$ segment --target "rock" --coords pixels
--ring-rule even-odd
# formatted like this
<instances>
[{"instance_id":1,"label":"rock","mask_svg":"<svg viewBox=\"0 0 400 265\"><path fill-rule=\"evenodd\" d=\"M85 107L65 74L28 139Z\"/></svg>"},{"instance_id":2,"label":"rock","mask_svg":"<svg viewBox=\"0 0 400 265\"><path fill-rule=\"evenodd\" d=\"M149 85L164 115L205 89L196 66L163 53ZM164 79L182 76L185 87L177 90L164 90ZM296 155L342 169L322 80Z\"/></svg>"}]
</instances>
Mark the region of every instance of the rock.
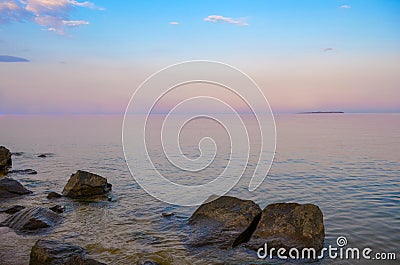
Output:
<instances>
[{"instance_id":1,"label":"rock","mask_svg":"<svg viewBox=\"0 0 400 265\"><path fill-rule=\"evenodd\" d=\"M267 206L263 211L259 222L255 231L246 246L252 249L256 250L263 246L267 242L268 249L275 248L284 248L288 250L291 248L296 248L300 250L304 248L314 248L317 252L323 248L325 234L323 220L323 214L318 206L311 204L283 203L275 203Z\"/></svg>"},{"instance_id":2,"label":"rock","mask_svg":"<svg viewBox=\"0 0 400 265\"><path fill-rule=\"evenodd\" d=\"M111 190L112 184L107 183L107 179L98 175L94 174L84 171L79 170L74 174L72 174L68 182L64 188L62 194L65 196L73 198L80 198L101 195L105 194Z\"/></svg>"},{"instance_id":3,"label":"rock","mask_svg":"<svg viewBox=\"0 0 400 265\"><path fill-rule=\"evenodd\" d=\"M52 240L39 239L31 249L29 265L105 265L105 264L92 259L86 257L86 250L83 248L69 243Z\"/></svg>"},{"instance_id":4,"label":"rock","mask_svg":"<svg viewBox=\"0 0 400 265\"><path fill-rule=\"evenodd\" d=\"M37 171L36 171L32 169L24 169L22 170L14 170L8 171L8 174L15 174L26 175L30 174L28 175L33 175L37 174Z\"/></svg>"},{"instance_id":5,"label":"rock","mask_svg":"<svg viewBox=\"0 0 400 265\"><path fill-rule=\"evenodd\" d=\"M171 212L163 212L162 215L164 217L171 217L175 215L175 213Z\"/></svg>"},{"instance_id":6,"label":"rock","mask_svg":"<svg viewBox=\"0 0 400 265\"><path fill-rule=\"evenodd\" d=\"M0 146L0 171L6 171L12 164L11 154L10 150L9 150L3 146Z\"/></svg>"},{"instance_id":7,"label":"rock","mask_svg":"<svg viewBox=\"0 0 400 265\"><path fill-rule=\"evenodd\" d=\"M59 213L63 213L65 211L65 207L60 205L56 205L52 207L50 207L48 208L54 212Z\"/></svg>"},{"instance_id":8,"label":"rock","mask_svg":"<svg viewBox=\"0 0 400 265\"><path fill-rule=\"evenodd\" d=\"M48 156L44 154L41 154L37 156L40 158L46 158Z\"/></svg>"},{"instance_id":9,"label":"rock","mask_svg":"<svg viewBox=\"0 0 400 265\"><path fill-rule=\"evenodd\" d=\"M13 179L5 177L0 179L0 198L10 198L32 193L31 191L23 187L24 186L17 181Z\"/></svg>"},{"instance_id":10,"label":"rock","mask_svg":"<svg viewBox=\"0 0 400 265\"><path fill-rule=\"evenodd\" d=\"M25 207L20 205L14 205L14 206L4 209L0 209L0 212L3 212L9 214L13 214L22 210L26 208Z\"/></svg>"},{"instance_id":11,"label":"rock","mask_svg":"<svg viewBox=\"0 0 400 265\"><path fill-rule=\"evenodd\" d=\"M25 153L23 152L13 152L12 155L15 156L21 156Z\"/></svg>"},{"instance_id":12,"label":"rock","mask_svg":"<svg viewBox=\"0 0 400 265\"><path fill-rule=\"evenodd\" d=\"M47 196L48 199L58 198L62 197L62 195L58 193L51 191L53 192L50 192Z\"/></svg>"},{"instance_id":13,"label":"rock","mask_svg":"<svg viewBox=\"0 0 400 265\"><path fill-rule=\"evenodd\" d=\"M0 224L2 226L6 226L12 228L17 232L30 232L45 228L50 228L61 222L62 217L50 210L46 208L38 207L34 207L32 208L24 209L14 214L8 218Z\"/></svg>"},{"instance_id":14,"label":"rock","mask_svg":"<svg viewBox=\"0 0 400 265\"><path fill-rule=\"evenodd\" d=\"M233 197L223 196L215 200L201 205L189 219L189 223L192 228L192 233L189 238L189 244L196 247L208 245L216 245L223 249L234 247L241 243L246 242L250 237L257 224L261 214L261 209L257 204L250 200L243 200Z\"/></svg>"}]
</instances>

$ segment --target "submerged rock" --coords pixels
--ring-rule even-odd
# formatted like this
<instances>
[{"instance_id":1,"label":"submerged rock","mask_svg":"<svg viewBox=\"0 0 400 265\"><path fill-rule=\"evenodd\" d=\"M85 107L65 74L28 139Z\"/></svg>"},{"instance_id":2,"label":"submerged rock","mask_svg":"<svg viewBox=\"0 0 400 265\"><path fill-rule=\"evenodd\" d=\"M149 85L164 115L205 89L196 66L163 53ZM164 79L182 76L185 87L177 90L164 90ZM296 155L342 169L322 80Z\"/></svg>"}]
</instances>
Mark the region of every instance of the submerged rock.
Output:
<instances>
[{"instance_id":1,"label":"submerged rock","mask_svg":"<svg viewBox=\"0 0 400 265\"><path fill-rule=\"evenodd\" d=\"M10 174L17 174L26 175L30 174L28 175L33 175L37 174L37 171L36 171L32 169L23 169L21 170L12 170L7 173Z\"/></svg>"},{"instance_id":2,"label":"submerged rock","mask_svg":"<svg viewBox=\"0 0 400 265\"><path fill-rule=\"evenodd\" d=\"M24 186L17 181L13 179L5 177L0 179L0 198L10 198L32 193L31 191L23 187Z\"/></svg>"},{"instance_id":3,"label":"submerged rock","mask_svg":"<svg viewBox=\"0 0 400 265\"><path fill-rule=\"evenodd\" d=\"M0 171L6 171L8 167L9 167L12 165L12 161L11 157L12 153L6 147L2 146L0 146Z\"/></svg>"},{"instance_id":4,"label":"submerged rock","mask_svg":"<svg viewBox=\"0 0 400 265\"><path fill-rule=\"evenodd\" d=\"M47 196L48 199L58 198L62 197L62 195L58 193L51 191L53 192L50 192Z\"/></svg>"},{"instance_id":5,"label":"submerged rock","mask_svg":"<svg viewBox=\"0 0 400 265\"><path fill-rule=\"evenodd\" d=\"M68 182L64 188L62 194L67 197L76 198L81 198L94 196L101 195L105 194L111 190L112 185L107 182L107 179L98 175L94 174L84 171L79 170L74 174L72 174Z\"/></svg>"},{"instance_id":6,"label":"submerged rock","mask_svg":"<svg viewBox=\"0 0 400 265\"><path fill-rule=\"evenodd\" d=\"M192 228L192 233L189 238L190 245L196 247L208 245L216 245L223 249L234 247L241 243L246 242L250 237L257 224L261 214L261 209L257 204L250 200L243 200L236 198L227 196L223 196L215 200L201 205L189 219L189 223Z\"/></svg>"},{"instance_id":7,"label":"submerged rock","mask_svg":"<svg viewBox=\"0 0 400 265\"><path fill-rule=\"evenodd\" d=\"M46 158L48 156L44 154L41 154L37 156L40 158Z\"/></svg>"},{"instance_id":8,"label":"submerged rock","mask_svg":"<svg viewBox=\"0 0 400 265\"><path fill-rule=\"evenodd\" d=\"M65 206L58 205L54 205L56 206L50 207L48 208L54 212L59 213L63 213L65 210Z\"/></svg>"},{"instance_id":9,"label":"submerged rock","mask_svg":"<svg viewBox=\"0 0 400 265\"><path fill-rule=\"evenodd\" d=\"M323 248L325 234L323 220L323 214L318 206L311 204L283 203L275 203L267 206L263 211L259 222L255 231L246 246L252 249L256 250L263 246L266 242L269 249L274 248L284 248L288 250L291 248L296 248L299 250L306 248L314 248L317 252Z\"/></svg>"},{"instance_id":10,"label":"submerged rock","mask_svg":"<svg viewBox=\"0 0 400 265\"><path fill-rule=\"evenodd\" d=\"M13 214L22 210L26 208L25 207L20 205L14 205L14 206L4 209L0 209L0 212L3 212L9 214Z\"/></svg>"},{"instance_id":11,"label":"submerged rock","mask_svg":"<svg viewBox=\"0 0 400 265\"><path fill-rule=\"evenodd\" d=\"M86 250L83 248L69 243L52 240L39 239L31 249L29 265L105 265L105 264L92 259L86 257Z\"/></svg>"},{"instance_id":12,"label":"submerged rock","mask_svg":"<svg viewBox=\"0 0 400 265\"><path fill-rule=\"evenodd\" d=\"M17 232L30 232L35 231L40 229L49 228L54 226L62 221L62 217L50 210L46 208L38 207L32 207L34 208L25 209L18 212L14 214L1 223L0 225L9 227L13 229Z\"/></svg>"}]
</instances>

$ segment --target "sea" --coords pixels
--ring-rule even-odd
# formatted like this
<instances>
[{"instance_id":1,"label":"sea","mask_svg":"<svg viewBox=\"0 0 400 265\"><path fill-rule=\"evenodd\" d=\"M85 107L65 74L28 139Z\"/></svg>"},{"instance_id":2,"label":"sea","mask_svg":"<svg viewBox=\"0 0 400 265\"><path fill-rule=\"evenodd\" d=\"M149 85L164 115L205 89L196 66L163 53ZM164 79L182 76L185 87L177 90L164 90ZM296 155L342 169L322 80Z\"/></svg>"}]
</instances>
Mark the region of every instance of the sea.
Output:
<instances>
[{"instance_id":1,"label":"sea","mask_svg":"<svg viewBox=\"0 0 400 265\"><path fill-rule=\"evenodd\" d=\"M90 257L108 264L139 264L149 259L164 264L300 264L309 262L315 264L398 264L400 244L400 114L276 114L276 151L270 170L261 185L253 192L248 191L248 180L239 181L226 195L254 201L263 208L269 204L279 202L313 203L319 206L323 213L326 238L325 246L337 246L338 237L346 237L348 247L363 249L371 248L374 253L395 253L398 261L354 260L325 257L315 261L304 261L272 259L262 260L257 257L257 253L241 246L228 250L221 250L212 246L193 248L187 243L190 232L188 220L198 206L180 206L161 201L148 194L135 180L126 163L122 141L123 115L47 115L0 115L0 144L13 151L13 169L33 169L37 171L37 175L8 174L34 193L0 203L0 208L19 204L26 207L37 206L48 207L58 204L65 206L64 221L49 231L36 235L19 235L10 231L0 232L0 265L20 265L29 264L30 249L39 238L49 238L73 243L86 248ZM79 201L63 198L54 201L45 198L50 191L61 192L71 175L78 170L85 170L106 177L113 187L109 200ZM196 173L196 177L181 173L179 168L167 166L164 162L158 164L158 170L163 171L176 181L201 183L212 180L227 166L237 166L238 175L243 165L227 162L235 158L235 154L227 158L230 149L221 147L222 153L212 162L207 174ZM201 153L198 143L204 136L225 137L230 136L220 132L223 127L213 126L211 121L200 121L186 128L187 140L180 144L187 157L198 157ZM149 150L153 150L154 159L165 157L162 149L156 141L148 143ZM228 144L229 140L217 140L217 145ZM0 222L9 216L4 213L0 213ZM258 130L250 122L248 131ZM139 149L132 152L140 155L145 151ZM152 174L150 170L142 170L143 174ZM129 167L144 167L140 164ZM164 217L163 213L174 213ZM37 157L43 153L47 157Z\"/></svg>"}]
</instances>

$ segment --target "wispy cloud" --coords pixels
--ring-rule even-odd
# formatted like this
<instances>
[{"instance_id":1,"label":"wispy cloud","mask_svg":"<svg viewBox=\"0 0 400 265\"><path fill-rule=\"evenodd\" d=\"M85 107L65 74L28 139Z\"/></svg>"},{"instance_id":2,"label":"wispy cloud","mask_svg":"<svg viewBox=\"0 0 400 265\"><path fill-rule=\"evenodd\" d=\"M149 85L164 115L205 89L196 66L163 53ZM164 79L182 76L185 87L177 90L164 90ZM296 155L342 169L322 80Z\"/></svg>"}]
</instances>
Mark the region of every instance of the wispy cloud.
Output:
<instances>
[{"instance_id":1,"label":"wispy cloud","mask_svg":"<svg viewBox=\"0 0 400 265\"><path fill-rule=\"evenodd\" d=\"M325 48L324 47L323 52L329 52L335 50L333 48L329 47Z\"/></svg>"},{"instance_id":2,"label":"wispy cloud","mask_svg":"<svg viewBox=\"0 0 400 265\"><path fill-rule=\"evenodd\" d=\"M90 24L89 22L82 20L70 20L69 18L72 11L78 7L100 10L104 10L104 8L96 6L95 4L87 1L81 2L74 0L6 0L0 3L0 23L7 23L15 21L19 22L31 20L40 25L46 27L47 30L56 32L61 35L65 34L67 28Z\"/></svg>"},{"instance_id":3,"label":"wispy cloud","mask_svg":"<svg viewBox=\"0 0 400 265\"><path fill-rule=\"evenodd\" d=\"M169 23L169 24L174 25L179 25L180 23L176 21L172 21L170 22Z\"/></svg>"},{"instance_id":4,"label":"wispy cloud","mask_svg":"<svg viewBox=\"0 0 400 265\"><path fill-rule=\"evenodd\" d=\"M349 9L352 7L348 5L343 5L339 7L342 9Z\"/></svg>"},{"instance_id":5,"label":"wispy cloud","mask_svg":"<svg viewBox=\"0 0 400 265\"><path fill-rule=\"evenodd\" d=\"M219 22L221 23L225 23L234 24L238 26L247 26L249 25L245 19L243 18L236 19L222 16L220 15L211 15L205 18L204 17L204 21L212 22L215 23Z\"/></svg>"},{"instance_id":6,"label":"wispy cloud","mask_svg":"<svg viewBox=\"0 0 400 265\"><path fill-rule=\"evenodd\" d=\"M10 63L17 62L29 62L29 60L25 58L13 56L7 55L0 55L0 62Z\"/></svg>"}]
</instances>

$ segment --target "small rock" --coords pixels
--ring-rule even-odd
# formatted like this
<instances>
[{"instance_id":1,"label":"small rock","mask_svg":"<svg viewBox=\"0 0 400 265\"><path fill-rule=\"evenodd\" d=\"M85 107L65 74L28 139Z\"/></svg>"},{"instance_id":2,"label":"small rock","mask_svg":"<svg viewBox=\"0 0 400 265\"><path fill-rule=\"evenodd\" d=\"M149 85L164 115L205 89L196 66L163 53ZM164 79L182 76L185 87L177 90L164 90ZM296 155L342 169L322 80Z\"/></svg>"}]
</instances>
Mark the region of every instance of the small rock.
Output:
<instances>
[{"instance_id":1,"label":"small rock","mask_svg":"<svg viewBox=\"0 0 400 265\"><path fill-rule=\"evenodd\" d=\"M48 199L58 198L62 197L62 195L58 193L51 191L53 192L50 192L47 196Z\"/></svg>"},{"instance_id":2,"label":"small rock","mask_svg":"<svg viewBox=\"0 0 400 265\"><path fill-rule=\"evenodd\" d=\"M163 212L162 215L164 217L171 217L175 215L175 213L171 212Z\"/></svg>"},{"instance_id":3,"label":"small rock","mask_svg":"<svg viewBox=\"0 0 400 265\"><path fill-rule=\"evenodd\" d=\"M52 240L39 239L31 249L29 265L105 265L105 264L92 259L86 257L86 250L83 248L69 243Z\"/></svg>"},{"instance_id":4,"label":"small rock","mask_svg":"<svg viewBox=\"0 0 400 265\"><path fill-rule=\"evenodd\" d=\"M311 204L283 203L275 203L267 206L263 211L259 222L255 231L246 246L252 249L256 250L263 246L266 242L269 249L274 248L284 248L288 250L294 248L301 250L305 248L314 248L317 252L323 248L325 234L323 220L323 214L318 206Z\"/></svg>"},{"instance_id":5,"label":"small rock","mask_svg":"<svg viewBox=\"0 0 400 265\"><path fill-rule=\"evenodd\" d=\"M21 152L15 152L11 154L14 156L21 156L25 153Z\"/></svg>"},{"instance_id":6,"label":"small rock","mask_svg":"<svg viewBox=\"0 0 400 265\"><path fill-rule=\"evenodd\" d=\"M65 206L55 205L55 206L48 208L54 212L59 213L63 213L65 210Z\"/></svg>"},{"instance_id":7,"label":"small rock","mask_svg":"<svg viewBox=\"0 0 400 265\"><path fill-rule=\"evenodd\" d=\"M10 198L28 194L32 193L31 191L23 187L24 186L17 181L13 179L5 177L0 179L0 198Z\"/></svg>"},{"instance_id":8,"label":"small rock","mask_svg":"<svg viewBox=\"0 0 400 265\"><path fill-rule=\"evenodd\" d=\"M7 171L8 167L10 167L12 164L11 154L10 150L9 150L5 147L4 146L0 146L0 171Z\"/></svg>"},{"instance_id":9,"label":"small rock","mask_svg":"<svg viewBox=\"0 0 400 265\"><path fill-rule=\"evenodd\" d=\"M62 217L50 210L46 208L38 207L31 208L25 209L14 214L1 223L0 226L5 226L9 227L13 229L17 232L30 232L35 231L40 229L52 227L61 222Z\"/></svg>"},{"instance_id":10,"label":"small rock","mask_svg":"<svg viewBox=\"0 0 400 265\"><path fill-rule=\"evenodd\" d=\"M0 209L0 212L9 214L13 214L22 210L26 208L25 207L20 205L15 205L9 208L4 209Z\"/></svg>"},{"instance_id":11,"label":"small rock","mask_svg":"<svg viewBox=\"0 0 400 265\"><path fill-rule=\"evenodd\" d=\"M47 156L48 155L42 154L37 156L40 158L46 158Z\"/></svg>"},{"instance_id":12,"label":"small rock","mask_svg":"<svg viewBox=\"0 0 400 265\"><path fill-rule=\"evenodd\" d=\"M107 183L107 179L98 175L84 171L79 170L74 174L72 174L68 182L64 188L62 194L67 197L76 198L82 198L95 196L99 195L103 195L107 193L111 190L112 185L109 183Z\"/></svg>"},{"instance_id":13,"label":"small rock","mask_svg":"<svg viewBox=\"0 0 400 265\"><path fill-rule=\"evenodd\" d=\"M28 175L36 175L37 173L38 172L32 169L24 169L22 170L14 170L8 171L8 174L13 174Z\"/></svg>"},{"instance_id":14,"label":"small rock","mask_svg":"<svg viewBox=\"0 0 400 265\"><path fill-rule=\"evenodd\" d=\"M243 200L233 197L223 196L215 200L201 205L189 219L189 224L192 228L192 233L189 239L190 246L198 247L208 245L215 245L222 249L234 247L241 243L245 242L250 238L251 234L255 228L261 214L261 209L257 204L250 200Z\"/></svg>"},{"instance_id":15,"label":"small rock","mask_svg":"<svg viewBox=\"0 0 400 265\"><path fill-rule=\"evenodd\" d=\"M145 260L147 261L139 262L138 265L161 265L160 263L153 261L149 260Z\"/></svg>"}]
</instances>

